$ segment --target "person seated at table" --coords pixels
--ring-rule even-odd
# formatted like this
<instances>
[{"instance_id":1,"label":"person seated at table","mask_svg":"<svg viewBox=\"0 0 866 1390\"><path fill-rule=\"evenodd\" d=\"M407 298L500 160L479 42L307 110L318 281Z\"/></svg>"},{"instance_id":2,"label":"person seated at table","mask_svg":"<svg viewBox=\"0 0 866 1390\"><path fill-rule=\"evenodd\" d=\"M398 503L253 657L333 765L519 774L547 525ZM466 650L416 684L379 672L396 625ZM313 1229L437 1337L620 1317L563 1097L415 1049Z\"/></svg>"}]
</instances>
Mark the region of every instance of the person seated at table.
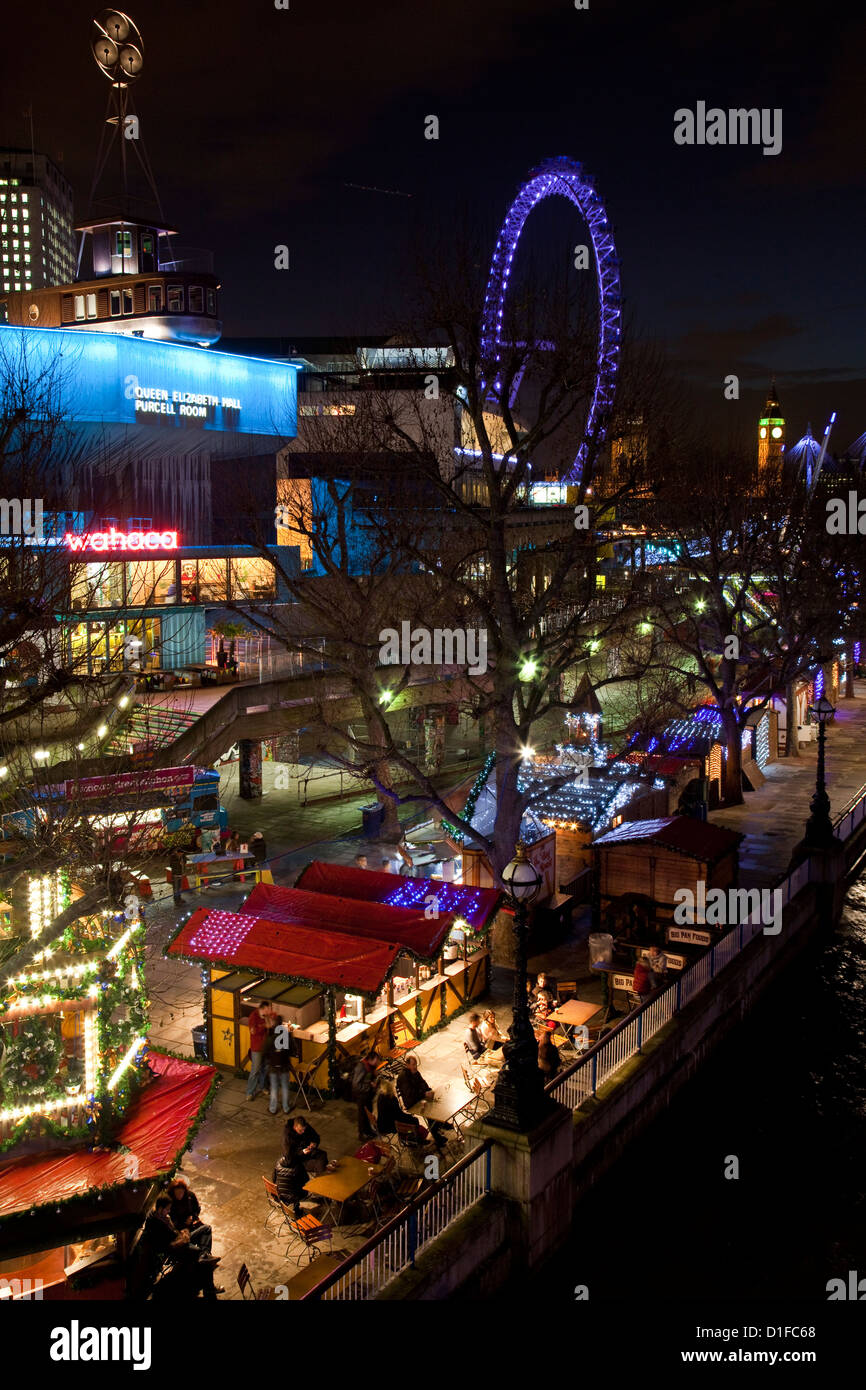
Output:
<instances>
[{"instance_id":1,"label":"person seated at table","mask_svg":"<svg viewBox=\"0 0 866 1390\"><path fill-rule=\"evenodd\" d=\"M214 1271L220 1258L205 1254L192 1244L188 1230L178 1231L170 1218L171 1198L165 1193L156 1198L153 1211L147 1217L140 1243L140 1257L145 1264L148 1287L153 1281L167 1259L173 1267L160 1286L164 1295L197 1297L199 1291L207 1301L216 1301L216 1294L225 1290L214 1286Z\"/></svg>"},{"instance_id":2,"label":"person seated at table","mask_svg":"<svg viewBox=\"0 0 866 1390\"><path fill-rule=\"evenodd\" d=\"M538 1066L542 1073L545 1082L552 1080L557 1074L561 1066L561 1061L559 1051L553 1043L550 1032L546 1030L539 1035L538 1058Z\"/></svg>"},{"instance_id":3,"label":"person seated at table","mask_svg":"<svg viewBox=\"0 0 866 1390\"><path fill-rule=\"evenodd\" d=\"M300 1202L304 1194L305 1185L309 1176L300 1158L287 1153L282 1155L274 1169L272 1180L276 1186L279 1200L292 1208L295 1219L301 1215Z\"/></svg>"},{"instance_id":4,"label":"person seated at table","mask_svg":"<svg viewBox=\"0 0 866 1390\"><path fill-rule=\"evenodd\" d=\"M368 869L368 856L364 853L360 853L355 856L354 863L354 867L366 870Z\"/></svg>"},{"instance_id":5,"label":"person seated at table","mask_svg":"<svg viewBox=\"0 0 866 1390\"><path fill-rule=\"evenodd\" d=\"M378 1135L388 1135L396 1133L396 1122L412 1123L418 1126L423 1138L427 1138L427 1132L416 1116L411 1115L404 1111L397 1097L393 1082L385 1080L379 1087L375 1116Z\"/></svg>"},{"instance_id":6,"label":"person seated at table","mask_svg":"<svg viewBox=\"0 0 866 1390\"><path fill-rule=\"evenodd\" d=\"M487 1050L493 1051L501 1049L506 1040L499 1030L493 1009L486 1011L479 1026L479 1031Z\"/></svg>"},{"instance_id":7,"label":"person seated at table","mask_svg":"<svg viewBox=\"0 0 866 1390\"><path fill-rule=\"evenodd\" d=\"M297 1116L286 1124L284 1132L284 1144L286 1156L290 1159L301 1163L310 1175L324 1171L328 1161L327 1153L320 1148L320 1135L303 1117Z\"/></svg>"},{"instance_id":8,"label":"person seated at table","mask_svg":"<svg viewBox=\"0 0 866 1390\"><path fill-rule=\"evenodd\" d=\"M172 1223L178 1231L188 1230L190 1243L195 1246L205 1255L210 1255L212 1248L212 1227L201 1220L201 1209L199 1201L183 1175L178 1174L169 1185L168 1194L171 1199L170 1216Z\"/></svg>"},{"instance_id":9,"label":"person seated at table","mask_svg":"<svg viewBox=\"0 0 866 1390\"><path fill-rule=\"evenodd\" d=\"M553 1011L554 1003L552 993L543 988L539 990L536 986L533 996L533 1001L531 1007L532 1016L536 1022L544 1020Z\"/></svg>"},{"instance_id":10,"label":"person seated at table","mask_svg":"<svg viewBox=\"0 0 866 1390\"><path fill-rule=\"evenodd\" d=\"M422 1100L432 1100L435 1094L419 1071L417 1058L409 1054L403 1068L397 1079L396 1088L404 1108L408 1111ZM444 1146L445 1140L440 1131L454 1127L451 1125L427 1118L431 1136L438 1148Z\"/></svg>"},{"instance_id":11,"label":"person seated at table","mask_svg":"<svg viewBox=\"0 0 866 1390\"><path fill-rule=\"evenodd\" d=\"M543 992L553 1000L556 994L556 989L554 981L544 972L539 972L533 993L533 997L537 1000Z\"/></svg>"},{"instance_id":12,"label":"person seated at table","mask_svg":"<svg viewBox=\"0 0 866 1390\"><path fill-rule=\"evenodd\" d=\"M228 838L226 844L226 852L229 854L237 855L240 849L241 842L238 832L229 828Z\"/></svg>"},{"instance_id":13,"label":"person seated at table","mask_svg":"<svg viewBox=\"0 0 866 1390\"><path fill-rule=\"evenodd\" d=\"M468 1026L464 1033L463 1041L464 1049L473 1061L478 1061L483 1055L486 1049L484 1041L479 1030L481 1019L477 1012L471 1012L468 1017Z\"/></svg>"}]
</instances>

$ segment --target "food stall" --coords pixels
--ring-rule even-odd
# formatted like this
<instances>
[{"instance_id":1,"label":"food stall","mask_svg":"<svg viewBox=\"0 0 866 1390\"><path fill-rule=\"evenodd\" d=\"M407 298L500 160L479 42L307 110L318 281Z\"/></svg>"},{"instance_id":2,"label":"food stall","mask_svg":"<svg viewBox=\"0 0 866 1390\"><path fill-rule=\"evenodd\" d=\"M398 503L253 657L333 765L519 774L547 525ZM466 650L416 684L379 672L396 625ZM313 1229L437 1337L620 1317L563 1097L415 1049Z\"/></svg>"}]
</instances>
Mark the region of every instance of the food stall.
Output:
<instances>
[{"instance_id":1,"label":"food stall","mask_svg":"<svg viewBox=\"0 0 866 1390\"><path fill-rule=\"evenodd\" d=\"M166 955L195 962L208 970L205 998L209 1054L216 1064L242 1070L247 1066L249 1012L264 998L270 999L284 1021L293 1024L293 1063L304 1068L315 1065L310 1077L321 1092L336 1093L340 1062L374 1046L383 1054L394 1045L396 1016L401 1015L411 1036L420 1037L463 1010L487 989L489 962L487 933L502 895L434 880L409 879L315 861L304 870L294 889L259 883L247 898L240 913L201 909L192 915L169 944Z\"/></svg>"}]
</instances>

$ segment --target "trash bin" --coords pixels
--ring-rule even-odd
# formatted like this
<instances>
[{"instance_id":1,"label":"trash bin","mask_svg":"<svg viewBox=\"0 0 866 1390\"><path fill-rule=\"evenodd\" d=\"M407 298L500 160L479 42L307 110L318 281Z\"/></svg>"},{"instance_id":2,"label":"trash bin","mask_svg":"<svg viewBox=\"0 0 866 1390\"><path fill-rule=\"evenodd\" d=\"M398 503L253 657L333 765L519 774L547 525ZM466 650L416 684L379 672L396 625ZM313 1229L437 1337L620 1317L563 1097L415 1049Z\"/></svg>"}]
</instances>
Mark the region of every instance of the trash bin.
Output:
<instances>
[{"instance_id":1,"label":"trash bin","mask_svg":"<svg viewBox=\"0 0 866 1390\"><path fill-rule=\"evenodd\" d=\"M194 1051L194 1055L197 1060L208 1062L209 1060L207 1048L207 1025L203 1023L191 1029Z\"/></svg>"},{"instance_id":2,"label":"trash bin","mask_svg":"<svg viewBox=\"0 0 866 1390\"><path fill-rule=\"evenodd\" d=\"M381 832L384 819L384 806L377 802L375 805L363 807L362 814L363 834L368 838L377 838Z\"/></svg>"},{"instance_id":3,"label":"trash bin","mask_svg":"<svg viewBox=\"0 0 866 1390\"><path fill-rule=\"evenodd\" d=\"M589 935L588 939L590 968L612 967L613 943L613 936L608 933L594 933Z\"/></svg>"}]
</instances>

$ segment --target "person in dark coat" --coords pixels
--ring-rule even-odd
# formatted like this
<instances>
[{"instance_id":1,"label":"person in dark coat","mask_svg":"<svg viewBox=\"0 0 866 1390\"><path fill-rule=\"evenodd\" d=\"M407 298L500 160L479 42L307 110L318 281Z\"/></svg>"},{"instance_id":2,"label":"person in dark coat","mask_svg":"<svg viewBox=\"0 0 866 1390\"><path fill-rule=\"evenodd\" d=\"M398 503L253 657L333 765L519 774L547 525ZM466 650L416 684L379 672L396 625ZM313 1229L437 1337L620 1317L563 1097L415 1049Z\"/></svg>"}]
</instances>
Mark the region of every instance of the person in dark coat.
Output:
<instances>
[{"instance_id":1,"label":"person in dark coat","mask_svg":"<svg viewBox=\"0 0 866 1390\"><path fill-rule=\"evenodd\" d=\"M289 1030L278 1013L274 1012L271 1016L274 1021L269 1030L264 1047L263 1064L265 1068L270 1090L269 1103L269 1113L277 1114L277 1096L278 1082L280 1087L283 1113L288 1115L290 1111L290 1085L292 1077L292 1041Z\"/></svg>"},{"instance_id":2,"label":"person in dark coat","mask_svg":"<svg viewBox=\"0 0 866 1390\"><path fill-rule=\"evenodd\" d=\"M204 1255L210 1255L212 1248L212 1227L201 1220L201 1207L196 1195L190 1188L185 1177L177 1175L170 1184L168 1192L171 1199L170 1216L172 1223L178 1231L188 1230L190 1242Z\"/></svg>"},{"instance_id":3,"label":"person in dark coat","mask_svg":"<svg viewBox=\"0 0 866 1390\"><path fill-rule=\"evenodd\" d=\"M298 1158L285 1153L275 1166L272 1179L277 1188L279 1199L287 1205L291 1206L295 1217L299 1217L301 1212L300 1203L308 1176L306 1169Z\"/></svg>"},{"instance_id":4,"label":"person in dark coat","mask_svg":"<svg viewBox=\"0 0 866 1390\"><path fill-rule=\"evenodd\" d=\"M546 1031L540 1038L538 1050L538 1066L542 1072L545 1083L552 1080L557 1074L561 1066L561 1061L559 1051L551 1040L550 1033Z\"/></svg>"},{"instance_id":5,"label":"person in dark coat","mask_svg":"<svg viewBox=\"0 0 866 1390\"><path fill-rule=\"evenodd\" d=\"M307 1170L308 1174L321 1172L328 1163L327 1153L320 1148L320 1135L303 1117L297 1116L286 1124L284 1134L284 1147L286 1155L290 1160L300 1162Z\"/></svg>"},{"instance_id":6,"label":"person in dark coat","mask_svg":"<svg viewBox=\"0 0 866 1390\"><path fill-rule=\"evenodd\" d=\"M170 1219L171 1198L163 1193L156 1200L153 1210L146 1220L139 1247L147 1272L149 1288L160 1271L165 1261L169 1260L173 1268L163 1278L159 1286L162 1296L197 1297L200 1291L206 1301L213 1302L222 1288L217 1289L214 1284L213 1272L219 1260L211 1255L204 1255L191 1243L188 1231L178 1231Z\"/></svg>"},{"instance_id":7,"label":"person in dark coat","mask_svg":"<svg viewBox=\"0 0 866 1390\"><path fill-rule=\"evenodd\" d=\"M257 865L264 863L267 858L267 847L262 831L258 831L254 833L249 846L251 854Z\"/></svg>"},{"instance_id":8,"label":"person in dark coat","mask_svg":"<svg viewBox=\"0 0 866 1390\"><path fill-rule=\"evenodd\" d=\"M424 1099L432 1100L435 1094L419 1071L417 1058L409 1054L402 1070L397 1079L396 1088L403 1105L407 1111ZM429 1119L427 1121L433 1141L439 1149L444 1146L445 1140L442 1131L453 1127L440 1121Z\"/></svg>"},{"instance_id":9,"label":"person in dark coat","mask_svg":"<svg viewBox=\"0 0 866 1390\"><path fill-rule=\"evenodd\" d=\"M179 848L174 848L169 856L169 867L172 878L172 891L175 905L181 905L183 901L182 894L182 882L185 871L185 856Z\"/></svg>"},{"instance_id":10,"label":"person in dark coat","mask_svg":"<svg viewBox=\"0 0 866 1390\"><path fill-rule=\"evenodd\" d=\"M352 1100L357 1105L358 1137L362 1140L375 1137L369 1123L367 1111L372 1110L376 1085L375 1076L377 1061L375 1054L364 1052L358 1059L352 1076L351 1087Z\"/></svg>"}]
</instances>

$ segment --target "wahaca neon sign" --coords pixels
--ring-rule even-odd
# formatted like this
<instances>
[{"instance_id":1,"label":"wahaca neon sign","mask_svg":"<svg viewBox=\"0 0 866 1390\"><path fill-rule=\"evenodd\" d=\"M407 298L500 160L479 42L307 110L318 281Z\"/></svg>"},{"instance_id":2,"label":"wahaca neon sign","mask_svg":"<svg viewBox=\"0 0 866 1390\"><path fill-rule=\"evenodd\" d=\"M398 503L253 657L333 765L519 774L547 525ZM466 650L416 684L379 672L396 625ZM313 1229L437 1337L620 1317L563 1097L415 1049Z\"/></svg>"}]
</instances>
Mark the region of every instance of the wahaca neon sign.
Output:
<instances>
[{"instance_id":1,"label":"wahaca neon sign","mask_svg":"<svg viewBox=\"0 0 866 1390\"><path fill-rule=\"evenodd\" d=\"M118 531L112 526L109 531L96 532L77 535L66 533L64 542L72 552L93 551L102 553L110 551L176 550L178 546L178 533L174 531Z\"/></svg>"}]
</instances>

